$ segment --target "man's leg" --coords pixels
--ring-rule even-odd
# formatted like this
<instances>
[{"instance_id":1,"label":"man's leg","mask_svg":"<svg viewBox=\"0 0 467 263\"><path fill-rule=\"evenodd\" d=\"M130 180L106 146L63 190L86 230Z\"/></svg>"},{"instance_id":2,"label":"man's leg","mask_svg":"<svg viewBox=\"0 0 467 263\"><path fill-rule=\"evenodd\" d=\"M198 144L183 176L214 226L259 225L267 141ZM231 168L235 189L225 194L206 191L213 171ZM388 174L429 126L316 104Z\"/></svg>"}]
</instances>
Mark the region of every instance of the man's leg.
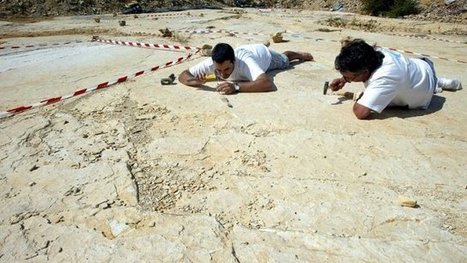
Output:
<instances>
[{"instance_id":1,"label":"man's leg","mask_svg":"<svg viewBox=\"0 0 467 263\"><path fill-rule=\"evenodd\" d=\"M460 81L457 79L438 78L437 84L438 88L442 88L440 89L445 90L453 91L460 90L462 89L462 85Z\"/></svg>"},{"instance_id":2,"label":"man's leg","mask_svg":"<svg viewBox=\"0 0 467 263\"><path fill-rule=\"evenodd\" d=\"M271 50L269 50L271 54L272 57L270 65L267 71L269 71L277 69L285 69L290 66L289 65L291 60L299 59L301 61L309 61L313 60L312 54L303 52L286 51L283 53L279 53L275 51Z\"/></svg>"},{"instance_id":3,"label":"man's leg","mask_svg":"<svg viewBox=\"0 0 467 263\"><path fill-rule=\"evenodd\" d=\"M462 85L460 81L456 79L439 78L436 76L436 72L434 67L434 63L429 59L425 57L421 57L420 59L424 60L429 65L433 72L434 76L435 82L437 86L435 90L437 94L443 90L447 90L454 91L462 89Z\"/></svg>"},{"instance_id":4,"label":"man's leg","mask_svg":"<svg viewBox=\"0 0 467 263\"><path fill-rule=\"evenodd\" d=\"M282 53L287 56L290 62L291 61L297 59L300 61L311 61L313 60L313 56L310 53L306 52L284 51L286 52Z\"/></svg>"},{"instance_id":5,"label":"man's leg","mask_svg":"<svg viewBox=\"0 0 467 263\"><path fill-rule=\"evenodd\" d=\"M267 71L269 71L279 69L285 69L289 67L289 61L288 57L284 54L282 54L272 50L269 50L271 54L271 62L269 67Z\"/></svg>"}]
</instances>

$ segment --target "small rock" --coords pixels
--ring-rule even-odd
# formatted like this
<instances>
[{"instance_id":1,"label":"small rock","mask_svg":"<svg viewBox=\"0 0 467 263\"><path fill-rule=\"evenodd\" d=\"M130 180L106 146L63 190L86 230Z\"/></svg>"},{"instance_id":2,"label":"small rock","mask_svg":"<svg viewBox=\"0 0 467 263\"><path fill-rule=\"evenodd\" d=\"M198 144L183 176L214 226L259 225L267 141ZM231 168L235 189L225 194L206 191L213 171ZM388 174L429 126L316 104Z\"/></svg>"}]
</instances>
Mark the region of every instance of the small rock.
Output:
<instances>
[{"instance_id":1,"label":"small rock","mask_svg":"<svg viewBox=\"0 0 467 263\"><path fill-rule=\"evenodd\" d=\"M419 207L416 201L404 196L399 196L399 202L401 206L406 207L416 208Z\"/></svg>"},{"instance_id":2,"label":"small rock","mask_svg":"<svg viewBox=\"0 0 467 263\"><path fill-rule=\"evenodd\" d=\"M201 47L201 52L200 52L202 56L205 56L210 57L212 53L212 49L213 47L211 45L205 44Z\"/></svg>"},{"instance_id":3,"label":"small rock","mask_svg":"<svg viewBox=\"0 0 467 263\"><path fill-rule=\"evenodd\" d=\"M272 36L272 38L273 42L276 43L280 43L284 41L283 38L282 33L280 32L276 33Z\"/></svg>"},{"instance_id":4,"label":"small rock","mask_svg":"<svg viewBox=\"0 0 467 263\"><path fill-rule=\"evenodd\" d=\"M162 33L162 37L171 37L173 36L173 32L172 32L167 28L163 29L159 29L159 31Z\"/></svg>"}]
</instances>

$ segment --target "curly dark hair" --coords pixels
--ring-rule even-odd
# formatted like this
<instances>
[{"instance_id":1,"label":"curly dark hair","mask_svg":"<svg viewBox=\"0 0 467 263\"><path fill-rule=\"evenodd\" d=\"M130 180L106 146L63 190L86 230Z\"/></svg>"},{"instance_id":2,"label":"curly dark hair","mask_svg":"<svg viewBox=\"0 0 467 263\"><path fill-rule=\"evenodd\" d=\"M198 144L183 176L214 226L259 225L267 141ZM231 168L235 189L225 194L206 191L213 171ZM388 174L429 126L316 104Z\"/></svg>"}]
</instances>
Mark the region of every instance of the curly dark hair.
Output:
<instances>
[{"instance_id":1,"label":"curly dark hair","mask_svg":"<svg viewBox=\"0 0 467 263\"><path fill-rule=\"evenodd\" d=\"M235 60L235 54L233 49L229 44L223 43L219 43L213 48L212 53L212 60L217 63L223 63L223 62L228 60L232 62L232 64Z\"/></svg>"},{"instance_id":2,"label":"curly dark hair","mask_svg":"<svg viewBox=\"0 0 467 263\"><path fill-rule=\"evenodd\" d=\"M368 69L370 73L372 73L381 66L384 56L382 52L375 50L375 47L368 44L362 39L352 39L354 40L345 41L338 56L336 56L335 63L335 69L341 72L346 72L344 71L355 73Z\"/></svg>"}]
</instances>

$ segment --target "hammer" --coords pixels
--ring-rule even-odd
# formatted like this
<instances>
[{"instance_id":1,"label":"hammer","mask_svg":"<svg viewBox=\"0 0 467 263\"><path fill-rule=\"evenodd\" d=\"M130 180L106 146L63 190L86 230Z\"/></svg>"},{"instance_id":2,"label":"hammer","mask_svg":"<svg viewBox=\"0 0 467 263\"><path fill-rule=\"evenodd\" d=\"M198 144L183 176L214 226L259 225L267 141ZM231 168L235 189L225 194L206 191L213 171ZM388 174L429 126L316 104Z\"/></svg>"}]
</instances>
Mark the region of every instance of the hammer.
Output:
<instances>
[{"instance_id":1,"label":"hammer","mask_svg":"<svg viewBox=\"0 0 467 263\"><path fill-rule=\"evenodd\" d=\"M323 95L326 95L327 93L327 91L329 87L329 81L325 81L324 83L323 90Z\"/></svg>"}]
</instances>

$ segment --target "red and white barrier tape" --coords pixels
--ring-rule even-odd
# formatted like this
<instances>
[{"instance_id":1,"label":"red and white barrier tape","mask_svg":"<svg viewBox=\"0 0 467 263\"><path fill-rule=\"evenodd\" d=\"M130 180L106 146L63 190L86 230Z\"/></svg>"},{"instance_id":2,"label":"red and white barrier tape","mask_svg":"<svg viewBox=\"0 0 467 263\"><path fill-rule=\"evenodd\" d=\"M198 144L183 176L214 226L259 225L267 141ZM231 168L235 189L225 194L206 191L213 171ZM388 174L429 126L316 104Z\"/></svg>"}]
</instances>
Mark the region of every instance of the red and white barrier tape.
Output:
<instances>
[{"instance_id":1,"label":"red and white barrier tape","mask_svg":"<svg viewBox=\"0 0 467 263\"><path fill-rule=\"evenodd\" d=\"M197 49L189 46L172 45L162 44L155 44L136 42L125 41L109 40L104 40L98 39L93 41L103 43L109 44L120 45L136 47L147 48L153 48L166 50L177 51L188 51L190 52Z\"/></svg>"},{"instance_id":2,"label":"red and white barrier tape","mask_svg":"<svg viewBox=\"0 0 467 263\"><path fill-rule=\"evenodd\" d=\"M134 34L140 36L161 36L161 34L156 33L140 32L134 32L130 33L133 35Z\"/></svg>"},{"instance_id":3,"label":"red and white barrier tape","mask_svg":"<svg viewBox=\"0 0 467 263\"><path fill-rule=\"evenodd\" d=\"M442 57L435 56L427 54L413 52L411 51L398 49L394 48L386 47L380 47L382 48L390 50L399 52L413 55L426 57L430 58L434 58L449 61L453 61L455 62L467 64L467 61L461 60L455 60Z\"/></svg>"},{"instance_id":4,"label":"red and white barrier tape","mask_svg":"<svg viewBox=\"0 0 467 263\"><path fill-rule=\"evenodd\" d=\"M165 17L182 16L190 16L191 14L187 12L185 13L167 13L153 14L143 15L146 17Z\"/></svg>"},{"instance_id":5,"label":"red and white barrier tape","mask_svg":"<svg viewBox=\"0 0 467 263\"><path fill-rule=\"evenodd\" d=\"M129 76L122 76L115 80L101 83L95 86L85 89L81 89L77 90L70 94L58 97L49 98L33 104L22 106L16 107L0 113L0 119L14 115L28 110L47 105L66 100L67 99L85 94L112 86L140 76L146 72L155 71L175 65L183 62L191 58L201 50L197 49L194 53L190 53L185 57L180 57L177 59L166 63L161 65L155 66L149 69L139 71Z\"/></svg>"},{"instance_id":6,"label":"red and white barrier tape","mask_svg":"<svg viewBox=\"0 0 467 263\"><path fill-rule=\"evenodd\" d=\"M392 33L388 35L397 36L406 37L422 39L433 40L445 42L448 42L462 44L467 44L467 41L459 41L446 39L433 37L420 35L416 35L400 34L396 34Z\"/></svg>"},{"instance_id":7,"label":"red and white barrier tape","mask_svg":"<svg viewBox=\"0 0 467 263\"><path fill-rule=\"evenodd\" d=\"M443 57L435 56L427 54L421 53L417 53L412 51L399 49L388 47L377 46L377 47L386 49L412 55L438 59L449 61L454 61L454 62L467 64L467 61L455 59L451 59ZM326 40L321 38L320 38L316 38L315 41ZM339 42L341 41L333 40L328 40L326 41L335 42ZM310 39L312 38L308 38L306 39Z\"/></svg>"},{"instance_id":8,"label":"red and white barrier tape","mask_svg":"<svg viewBox=\"0 0 467 263\"><path fill-rule=\"evenodd\" d=\"M187 51L191 52L197 49L192 47L186 46L177 45L157 44L145 43L126 41L110 40L106 40L98 39L96 40L91 40L91 42L97 42L109 44L131 46L145 48L154 48L159 49L177 51ZM0 50L13 49L29 48L40 47L46 47L53 46L66 45L74 43L79 43L90 42L88 41L74 41L72 42L54 43L46 44L48 43L42 44L31 44L20 46L0 46ZM157 36L157 34L150 34L154 36Z\"/></svg>"},{"instance_id":9,"label":"red and white barrier tape","mask_svg":"<svg viewBox=\"0 0 467 263\"><path fill-rule=\"evenodd\" d=\"M211 30L207 29L209 30L177 30L177 32L187 33L194 34L204 34L219 33L223 33L239 35L252 35L257 36L255 35L263 36L267 34L260 33L256 33L242 32L237 31L219 30Z\"/></svg>"},{"instance_id":10,"label":"red and white barrier tape","mask_svg":"<svg viewBox=\"0 0 467 263\"><path fill-rule=\"evenodd\" d=\"M66 45L74 43L79 43L88 42L86 41L81 41L77 40L77 41L68 42L58 43L49 43L31 44L19 46L0 46L0 50L13 49L29 48L40 47L57 46L62 45Z\"/></svg>"},{"instance_id":11,"label":"red and white barrier tape","mask_svg":"<svg viewBox=\"0 0 467 263\"><path fill-rule=\"evenodd\" d=\"M385 47L381 47L383 48L408 54L421 56L438 59L449 61L454 61L454 62L467 64L467 61L455 59L451 59L427 54L413 52L413 51L404 50L393 48ZM181 32L192 33L202 34L215 33L220 33L220 32L236 34L245 34L260 35L264 35L266 34L256 33L243 33L235 31L217 30L216 31L210 30L181 30ZM324 40L332 42L338 42L340 41L334 40L328 40L320 38L316 38L315 40ZM305 37L307 39L313 39L315 38Z\"/></svg>"}]
</instances>

